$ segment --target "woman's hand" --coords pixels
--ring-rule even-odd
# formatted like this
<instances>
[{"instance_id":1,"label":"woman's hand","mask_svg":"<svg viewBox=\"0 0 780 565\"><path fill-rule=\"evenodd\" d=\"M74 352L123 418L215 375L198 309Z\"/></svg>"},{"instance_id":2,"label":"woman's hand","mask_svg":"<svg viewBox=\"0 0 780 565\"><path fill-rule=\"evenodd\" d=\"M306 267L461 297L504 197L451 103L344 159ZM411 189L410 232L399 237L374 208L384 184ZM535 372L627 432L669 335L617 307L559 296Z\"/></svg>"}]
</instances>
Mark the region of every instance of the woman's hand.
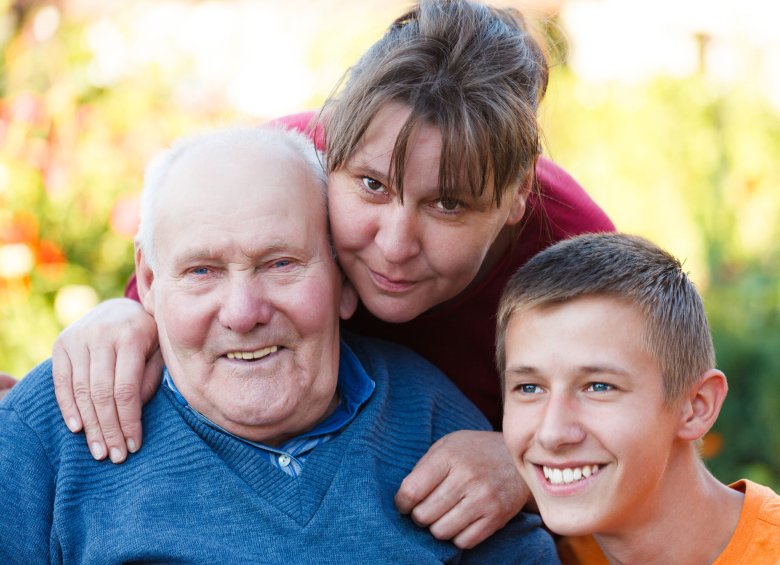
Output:
<instances>
[{"instance_id":1,"label":"woman's hand","mask_svg":"<svg viewBox=\"0 0 780 565\"><path fill-rule=\"evenodd\" d=\"M523 508L531 493L517 471L504 443L501 433L463 430L449 434L437 441L421 459L403 482L395 498L396 505L402 513L410 514L415 523L428 528L436 539L450 539L461 549L472 548L501 528Z\"/></svg>"},{"instance_id":2,"label":"woman's hand","mask_svg":"<svg viewBox=\"0 0 780 565\"><path fill-rule=\"evenodd\" d=\"M84 429L90 450L95 459L100 460L108 455L114 464L124 461L128 452L135 452L140 448L142 439L141 405L149 400L160 384L163 363L159 349L157 331L154 320L138 302L123 297L102 303L64 330L55 343L52 356L55 394L64 419L69 429L74 433Z\"/></svg>"}]
</instances>

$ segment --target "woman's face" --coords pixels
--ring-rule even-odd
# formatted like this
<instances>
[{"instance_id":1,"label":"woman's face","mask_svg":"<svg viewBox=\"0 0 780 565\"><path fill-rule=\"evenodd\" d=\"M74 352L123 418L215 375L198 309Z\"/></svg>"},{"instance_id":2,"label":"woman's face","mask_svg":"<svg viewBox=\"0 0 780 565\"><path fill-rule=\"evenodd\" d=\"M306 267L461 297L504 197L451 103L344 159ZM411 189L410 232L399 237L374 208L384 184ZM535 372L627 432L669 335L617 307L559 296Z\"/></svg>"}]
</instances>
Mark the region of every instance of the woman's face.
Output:
<instances>
[{"instance_id":1,"label":"woman's face","mask_svg":"<svg viewBox=\"0 0 780 565\"><path fill-rule=\"evenodd\" d=\"M370 312L384 321L396 323L405 322L438 305L455 297L486 274L508 247L512 235L508 227L521 219L525 209L525 191L519 185L504 194L500 208L492 200L493 189L489 186L476 200L466 190L459 199L443 200L439 195L438 177L442 138L436 126L420 126L410 140L403 181L404 198L401 204L396 187L389 184L388 174L392 151L396 138L410 111L406 105L390 102L381 109L371 123L353 156L329 177L329 210L334 241L340 264Z\"/></svg>"}]
</instances>

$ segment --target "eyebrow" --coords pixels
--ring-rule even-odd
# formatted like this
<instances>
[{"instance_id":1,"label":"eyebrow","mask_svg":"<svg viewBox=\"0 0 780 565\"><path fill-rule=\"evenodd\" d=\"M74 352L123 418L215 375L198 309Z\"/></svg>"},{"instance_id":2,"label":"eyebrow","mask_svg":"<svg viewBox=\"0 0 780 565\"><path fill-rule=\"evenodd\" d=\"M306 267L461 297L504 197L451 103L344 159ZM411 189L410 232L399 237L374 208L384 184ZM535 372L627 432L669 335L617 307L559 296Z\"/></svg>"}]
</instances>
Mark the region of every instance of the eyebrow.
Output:
<instances>
[{"instance_id":1,"label":"eyebrow","mask_svg":"<svg viewBox=\"0 0 780 565\"><path fill-rule=\"evenodd\" d=\"M527 375L534 374L538 372L534 367L528 366L510 366L505 369L505 374L510 375L510 374L517 375Z\"/></svg>"},{"instance_id":2,"label":"eyebrow","mask_svg":"<svg viewBox=\"0 0 780 565\"><path fill-rule=\"evenodd\" d=\"M386 181L388 178L388 171L382 172L371 165L361 158L355 157L353 160L353 164L349 166L354 169L359 169L361 173L365 173L365 175L374 178L377 180Z\"/></svg>"},{"instance_id":3,"label":"eyebrow","mask_svg":"<svg viewBox=\"0 0 780 565\"><path fill-rule=\"evenodd\" d=\"M632 373L616 366L607 364L585 365L577 367L577 373L589 375L596 374L607 374L616 376L631 377ZM514 366L508 366L505 371L505 375L513 375L524 376L537 374L541 372L535 366L527 365L518 365Z\"/></svg>"},{"instance_id":4,"label":"eyebrow","mask_svg":"<svg viewBox=\"0 0 780 565\"><path fill-rule=\"evenodd\" d=\"M273 240L263 246L259 256L273 255L279 253L286 253L294 255L305 256L311 255L305 249L298 246L293 246L281 240ZM217 248L202 247L190 250L175 260L175 264L180 265L203 260L212 260L217 259L221 260Z\"/></svg>"},{"instance_id":5,"label":"eyebrow","mask_svg":"<svg viewBox=\"0 0 780 565\"><path fill-rule=\"evenodd\" d=\"M387 185L389 184L389 173L380 171L374 167L368 164L362 159L357 157L353 157L353 164L348 166L354 171L359 172L361 175L370 177ZM477 200L468 191L459 184L453 196L468 202L474 202ZM438 185L430 189L441 195L441 190Z\"/></svg>"}]
</instances>

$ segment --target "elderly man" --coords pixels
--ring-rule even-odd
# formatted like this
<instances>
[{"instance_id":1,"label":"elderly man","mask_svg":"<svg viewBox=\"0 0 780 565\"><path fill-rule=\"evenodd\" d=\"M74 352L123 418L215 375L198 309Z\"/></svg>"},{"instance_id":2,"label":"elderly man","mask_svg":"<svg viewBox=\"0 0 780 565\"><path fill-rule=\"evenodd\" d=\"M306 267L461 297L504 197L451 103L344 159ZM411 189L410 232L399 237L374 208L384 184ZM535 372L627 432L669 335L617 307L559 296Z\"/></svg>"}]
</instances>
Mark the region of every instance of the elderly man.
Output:
<instances>
[{"instance_id":1,"label":"elderly man","mask_svg":"<svg viewBox=\"0 0 780 565\"><path fill-rule=\"evenodd\" d=\"M464 560L480 563L554 562L552 543L535 518L522 515L476 549L463 552L418 527L395 509L393 497L403 478L436 439L459 428L489 428L479 413L429 364L402 348L339 334L339 318L350 316L357 302L354 290L344 284L328 242L322 172L308 140L274 129L231 129L184 140L151 166L146 179L135 261L142 305L156 318L165 365L164 384L144 410L147 434L144 449L121 466L94 461L83 441L62 426L53 393L50 361L36 368L0 403L0 498L4 507L0 524L0 562L56 562L101 563L135 561L305 563L383 562L428 563Z\"/></svg>"}]
</instances>

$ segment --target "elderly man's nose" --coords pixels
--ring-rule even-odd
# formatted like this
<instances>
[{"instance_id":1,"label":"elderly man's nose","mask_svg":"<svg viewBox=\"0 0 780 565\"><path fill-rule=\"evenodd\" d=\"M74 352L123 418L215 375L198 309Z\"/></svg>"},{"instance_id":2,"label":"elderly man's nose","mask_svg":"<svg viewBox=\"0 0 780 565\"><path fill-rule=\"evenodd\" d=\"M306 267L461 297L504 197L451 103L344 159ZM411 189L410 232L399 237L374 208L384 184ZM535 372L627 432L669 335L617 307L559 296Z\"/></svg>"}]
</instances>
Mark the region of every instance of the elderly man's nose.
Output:
<instances>
[{"instance_id":1,"label":"elderly man's nose","mask_svg":"<svg viewBox=\"0 0 780 565\"><path fill-rule=\"evenodd\" d=\"M220 320L223 326L237 333L249 333L255 326L267 324L273 315L273 308L267 296L263 291L261 285L243 282L231 286L227 291L220 310Z\"/></svg>"}]
</instances>

